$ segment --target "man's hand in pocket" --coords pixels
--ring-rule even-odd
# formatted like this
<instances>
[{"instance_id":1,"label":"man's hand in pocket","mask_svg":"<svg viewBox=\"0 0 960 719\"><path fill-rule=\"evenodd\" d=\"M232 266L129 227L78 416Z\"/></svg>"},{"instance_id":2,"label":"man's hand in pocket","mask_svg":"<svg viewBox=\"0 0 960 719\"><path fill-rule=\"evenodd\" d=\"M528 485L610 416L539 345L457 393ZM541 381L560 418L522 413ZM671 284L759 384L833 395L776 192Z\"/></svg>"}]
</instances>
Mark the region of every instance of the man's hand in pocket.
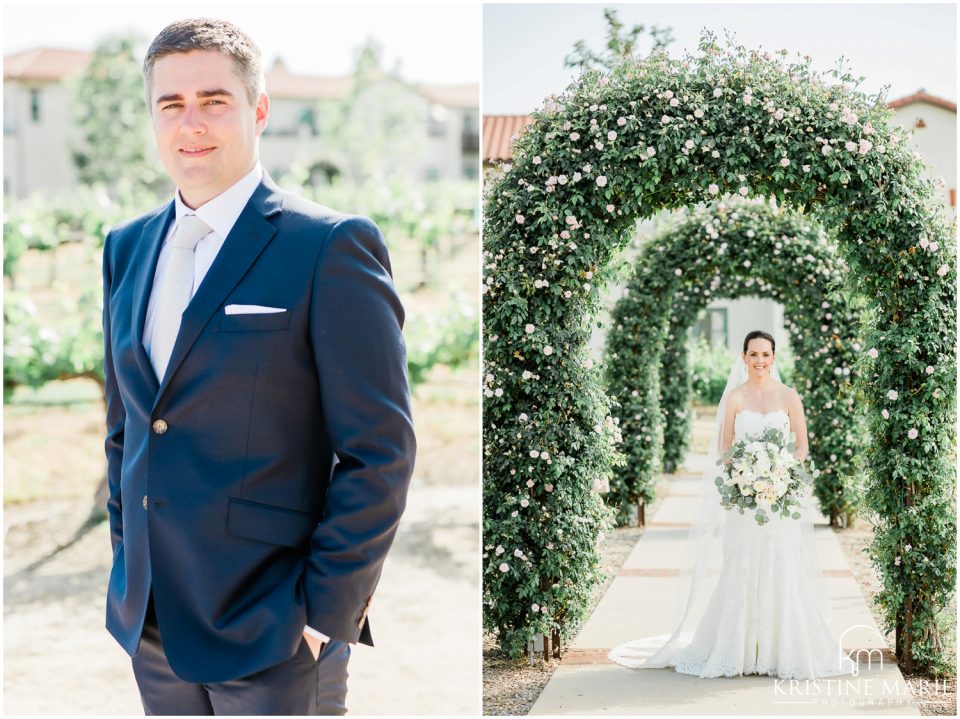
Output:
<instances>
[{"instance_id":1,"label":"man's hand in pocket","mask_svg":"<svg viewBox=\"0 0 960 719\"><path fill-rule=\"evenodd\" d=\"M317 660L323 648L324 644L320 639L316 638L305 632L304 633L304 637L315 660Z\"/></svg>"}]
</instances>

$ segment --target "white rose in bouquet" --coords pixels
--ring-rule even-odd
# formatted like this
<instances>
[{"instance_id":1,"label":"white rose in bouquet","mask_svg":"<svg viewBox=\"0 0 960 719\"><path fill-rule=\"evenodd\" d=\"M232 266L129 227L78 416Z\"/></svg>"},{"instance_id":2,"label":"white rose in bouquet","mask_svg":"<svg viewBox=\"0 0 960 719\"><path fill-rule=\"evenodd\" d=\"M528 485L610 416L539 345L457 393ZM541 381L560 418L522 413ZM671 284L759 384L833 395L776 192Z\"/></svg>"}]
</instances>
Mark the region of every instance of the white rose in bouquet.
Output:
<instances>
[{"instance_id":1,"label":"white rose in bouquet","mask_svg":"<svg viewBox=\"0 0 960 719\"><path fill-rule=\"evenodd\" d=\"M765 476L770 474L772 467L770 460L766 454L761 454L756 460L754 464L754 470L758 475Z\"/></svg>"},{"instance_id":2,"label":"white rose in bouquet","mask_svg":"<svg viewBox=\"0 0 960 719\"><path fill-rule=\"evenodd\" d=\"M763 451L763 443L758 441L748 443L745 447L744 450L747 455L754 455L759 453Z\"/></svg>"}]
</instances>

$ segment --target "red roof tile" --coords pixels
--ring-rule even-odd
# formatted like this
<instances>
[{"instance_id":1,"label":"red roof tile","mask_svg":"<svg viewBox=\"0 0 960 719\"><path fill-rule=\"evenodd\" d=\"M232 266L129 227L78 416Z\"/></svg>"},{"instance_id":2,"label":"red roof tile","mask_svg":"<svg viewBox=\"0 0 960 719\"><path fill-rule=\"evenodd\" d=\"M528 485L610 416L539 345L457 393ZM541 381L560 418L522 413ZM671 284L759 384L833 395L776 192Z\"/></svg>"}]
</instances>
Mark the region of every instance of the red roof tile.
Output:
<instances>
[{"instance_id":1,"label":"red roof tile","mask_svg":"<svg viewBox=\"0 0 960 719\"><path fill-rule=\"evenodd\" d=\"M83 70L92 58L91 52L54 48L36 48L4 56L4 79L58 81ZM265 73L266 84L269 95L275 98L322 100L337 100L347 95L354 85L353 75L334 76L299 75L291 72L279 57ZM479 95L477 83L457 84L420 84L416 89L429 101L452 107L477 107Z\"/></svg>"},{"instance_id":2,"label":"red roof tile","mask_svg":"<svg viewBox=\"0 0 960 719\"><path fill-rule=\"evenodd\" d=\"M479 107L479 85L475 83L463 83L459 84L421 84L417 86L420 93L428 100L448 107L475 108Z\"/></svg>"},{"instance_id":3,"label":"red roof tile","mask_svg":"<svg viewBox=\"0 0 960 719\"><path fill-rule=\"evenodd\" d=\"M532 117L525 115L489 115L484 117L483 124L483 162L487 163L507 160L512 157L512 146L515 136L519 136L526 127L534 122Z\"/></svg>"},{"instance_id":4,"label":"red roof tile","mask_svg":"<svg viewBox=\"0 0 960 719\"><path fill-rule=\"evenodd\" d=\"M278 58L265 73L266 86L268 94L275 98L330 100L340 99L349 93L353 86L353 77L349 75L343 76L328 76L298 75L290 72L283 61Z\"/></svg>"},{"instance_id":5,"label":"red roof tile","mask_svg":"<svg viewBox=\"0 0 960 719\"><path fill-rule=\"evenodd\" d=\"M926 93L922 88L914 94L891 101L887 105L889 109L897 109L906 106L918 103L927 103L953 112L957 112L957 106L955 102L951 102L942 98Z\"/></svg>"},{"instance_id":6,"label":"red roof tile","mask_svg":"<svg viewBox=\"0 0 960 719\"><path fill-rule=\"evenodd\" d=\"M82 71L88 64L92 56L90 52L57 48L36 48L4 56L3 63L3 79L57 81Z\"/></svg>"}]
</instances>

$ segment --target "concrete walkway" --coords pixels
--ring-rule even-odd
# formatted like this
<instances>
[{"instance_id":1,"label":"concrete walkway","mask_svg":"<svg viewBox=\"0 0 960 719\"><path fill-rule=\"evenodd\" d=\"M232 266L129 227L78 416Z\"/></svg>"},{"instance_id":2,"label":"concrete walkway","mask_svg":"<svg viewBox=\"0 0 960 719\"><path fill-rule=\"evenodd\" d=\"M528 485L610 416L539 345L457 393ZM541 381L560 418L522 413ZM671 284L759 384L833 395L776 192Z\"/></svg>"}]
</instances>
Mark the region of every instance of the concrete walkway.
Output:
<instances>
[{"instance_id":1,"label":"concrete walkway","mask_svg":"<svg viewBox=\"0 0 960 719\"><path fill-rule=\"evenodd\" d=\"M606 656L610 648L622 642L670 632L676 599L676 576L689 524L694 515L701 457L692 457L686 462L685 473L669 481L667 494L654 517L647 517L647 529L563 659L530 713L534 715L672 715L683 714L754 715L780 714L789 715L826 714L920 715L919 711L873 619L863 595L835 537L824 518L816 526L817 549L831 600L831 628L845 649L860 651L860 675L819 680L795 681L756 676L712 679L701 679L666 669L631 669L612 663ZM883 649L883 657L875 650L869 667L865 649Z\"/></svg>"}]
</instances>

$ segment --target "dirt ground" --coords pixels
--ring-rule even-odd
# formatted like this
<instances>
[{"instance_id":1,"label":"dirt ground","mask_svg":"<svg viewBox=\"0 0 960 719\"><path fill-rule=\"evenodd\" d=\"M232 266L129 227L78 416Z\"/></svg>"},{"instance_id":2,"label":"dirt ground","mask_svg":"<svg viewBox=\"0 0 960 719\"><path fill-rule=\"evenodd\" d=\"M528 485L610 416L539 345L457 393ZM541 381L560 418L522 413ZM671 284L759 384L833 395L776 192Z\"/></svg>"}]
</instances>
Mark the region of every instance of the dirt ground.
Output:
<instances>
[{"instance_id":1,"label":"dirt ground","mask_svg":"<svg viewBox=\"0 0 960 719\"><path fill-rule=\"evenodd\" d=\"M103 472L101 435L102 407L98 402L80 401L64 406L8 406L4 410L5 469L4 546L4 694L5 714L142 714L129 658L104 629L104 596L111 560L108 528L104 522L84 527L92 506L92 493ZM352 714L478 714L480 709L479 594L479 426L475 373L461 372L454 375L439 375L421 388L413 403L419 443L417 464L405 514L379 584L370 616L377 647L356 646L351 659L348 708Z\"/></svg>"}]
</instances>

